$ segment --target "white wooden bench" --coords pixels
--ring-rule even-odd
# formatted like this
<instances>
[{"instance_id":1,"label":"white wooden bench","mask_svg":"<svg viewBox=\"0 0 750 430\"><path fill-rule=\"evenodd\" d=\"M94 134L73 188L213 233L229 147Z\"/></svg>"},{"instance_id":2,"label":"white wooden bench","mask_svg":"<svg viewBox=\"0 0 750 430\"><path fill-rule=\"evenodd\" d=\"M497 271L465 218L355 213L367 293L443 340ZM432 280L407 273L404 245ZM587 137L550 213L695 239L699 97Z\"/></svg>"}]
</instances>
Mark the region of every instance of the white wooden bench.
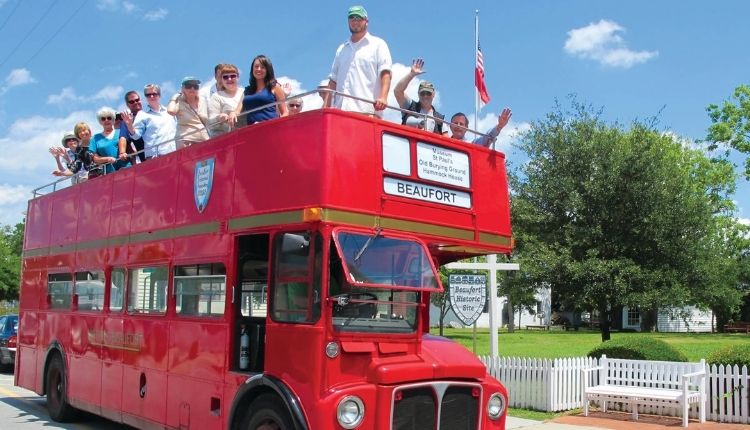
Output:
<instances>
[{"instance_id":1,"label":"white wooden bench","mask_svg":"<svg viewBox=\"0 0 750 430\"><path fill-rule=\"evenodd\" d=\"M666 362L618 359L608 359L605 354L600 360L600 366L582 370L582 395L584 406L584 416L588 416L590 401L599 401L603 412L607 411L607 402L617 402L631 405L633 421L638 419L638 405L663 407L673 407L676 403L682 412L682 427L688 427L689 409L691 404L698 403L700 423L705 422L706 382L705 359L698 363Z\"/></svg>"}]
</instances>

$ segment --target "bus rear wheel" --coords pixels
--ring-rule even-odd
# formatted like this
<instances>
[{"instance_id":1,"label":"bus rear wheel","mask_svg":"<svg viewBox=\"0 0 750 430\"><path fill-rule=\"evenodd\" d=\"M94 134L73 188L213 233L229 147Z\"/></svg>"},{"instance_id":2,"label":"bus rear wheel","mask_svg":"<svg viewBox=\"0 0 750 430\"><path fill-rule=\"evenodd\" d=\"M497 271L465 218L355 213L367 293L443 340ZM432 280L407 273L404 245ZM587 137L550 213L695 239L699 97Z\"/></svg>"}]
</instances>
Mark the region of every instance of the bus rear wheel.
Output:
<instances>
[{"instance_id":1,"label":"bus rear wheel","mask_svg":"<svg viewBox=\"0 0 750 430\"><path fill-rule=\"evenodd\" d=\"M251 403L242 425L241 430L293 430L294 426L291 418L286 408L281 400L276 396L268 394L263 394Z\"/></svg>"},{"instance_id":2,"label":"bus rear wheel","mask_svg":"<svg viewBox=\"0 0 750 430\"><path fill-rule=\"evenodd\" d=\"M47 369L46 378L47 402L48 413L51 419L57 422L68 422L74 419L77 411L68 403L67 396L67 382L62 357L57 354L52 357Z\"/></svg>"}]
</instances>

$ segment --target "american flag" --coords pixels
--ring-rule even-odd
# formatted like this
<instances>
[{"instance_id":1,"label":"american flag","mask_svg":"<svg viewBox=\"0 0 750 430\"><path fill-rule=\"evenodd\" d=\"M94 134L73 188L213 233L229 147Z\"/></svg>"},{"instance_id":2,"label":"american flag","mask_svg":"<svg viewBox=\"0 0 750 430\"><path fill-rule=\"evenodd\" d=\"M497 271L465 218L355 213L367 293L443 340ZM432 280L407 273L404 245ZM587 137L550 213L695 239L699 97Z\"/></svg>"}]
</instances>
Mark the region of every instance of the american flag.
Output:
<instances>
[{"instance_id":1,"label":"american flag","mask_svg":"<svg viewBox=\"0 0 750 430\"><path fill-rule=\"evenodd\" d=\"M487 91L485 80L485 76L483 62L483 57L481 47L477 44L476 66L475 69L475 84L480 96L481 101L485 104L489 103L490 97Z\"/></svg>"}]
</instances>

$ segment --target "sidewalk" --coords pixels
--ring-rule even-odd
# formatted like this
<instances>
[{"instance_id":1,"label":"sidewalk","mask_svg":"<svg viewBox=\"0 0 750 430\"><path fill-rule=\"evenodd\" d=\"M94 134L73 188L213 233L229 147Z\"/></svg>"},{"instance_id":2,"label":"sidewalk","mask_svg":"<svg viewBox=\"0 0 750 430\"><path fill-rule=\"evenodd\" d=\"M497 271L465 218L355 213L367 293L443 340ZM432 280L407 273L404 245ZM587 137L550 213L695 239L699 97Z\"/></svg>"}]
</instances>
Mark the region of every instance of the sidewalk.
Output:
<instances>
[{"instance_id":1,"label":"sidewalk","mask_svg":"<svg viewBox=\"0 0 750 430\"><path fill-rule=\"evenodd\" d=\"M553 422L545 422L512 417L508 416L506 419L506 430L514 429L529 430L597 430L606 429L606 427L593 427L589 425L580 425L568 424Z\"/></svg>"},{"instance_id":2,"label":"sidewalk","mask_svg":"<svg viewBox=\"0 0 750 430\"><path fill-rule=\"evenodd\" d=\"M682 429L681 424L681 418L675 417L664 417L640 414L637 422L631 421L631 413L615 412L609 411L605 413L599 412L591 412L587 418L582 415L583 414L563 416L551 420L556 423L583 426L591 426L602 429L621 430L630 430L634 429L643 430L673 430ZM720 423L708 421L702 424L692 418L689 422L688 430L749 430L750 426L745 424L736 424ZM583 427L572 427L575 428L585 428ZM542 428L546 430L546 427L539 427Z\"/></svg>"},{"instance_id":3,"label":"sidewalk","mask_svg":"<svg viewBox=\"0 0 750 430\"><path fill-rule=\"evenodd\" d=\"M661 417L641 414L637 422L632 421L630 413L609 412L605 413L597 412L591 412L588 418L581 415L572 415L562 416L545 422L512 417L506 417L506 429L533 430L662 430L674 430L681 429L681 419L673 417ZM688 430L749 430L750 426L743 424L731 424L711 422L699 423L695 420L690 420Z\"/></svg>"}]
</instances>

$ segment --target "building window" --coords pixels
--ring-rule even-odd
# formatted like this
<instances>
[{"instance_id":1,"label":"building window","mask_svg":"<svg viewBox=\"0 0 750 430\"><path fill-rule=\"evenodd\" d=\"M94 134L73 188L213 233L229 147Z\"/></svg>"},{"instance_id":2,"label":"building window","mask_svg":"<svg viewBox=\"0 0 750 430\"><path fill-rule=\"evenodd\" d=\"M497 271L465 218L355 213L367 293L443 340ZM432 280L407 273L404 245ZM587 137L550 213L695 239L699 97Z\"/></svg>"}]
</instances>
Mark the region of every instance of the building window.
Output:
<instances>
[{"instance_id":1,"label":"building window","mask_svg":"<svg viewBox=\"0 0 750 430\"><path fill-rule=\"evenodd\" d=\"M128 308L128 312L163 314L166 310L167 300L168 270L166 266L161 267L152 267L133 269L128 271L129 285Z\"/></svg>"},{"instance_id":2,"label":"building window","mask_svg":"<svg viewBox=\"0 0 750 430\"><path fill-rule=\"evenodd\" d=\"M627 325L630 326L640 326L640 313L639 309L637 307L633 308L628 308L627 315Z\"/></svg>"},{"instance_id":3,"label":"building window","mask_svg":"<svg viewBox=\"0 0 750 430\"><path fill-rule=\"evenodd\" d=\"M176 311L178 315L195 316L220 316L224 314L226 295L226 274L225 267L221 262L211 264L201 264L178 266L174 268L174 278L176 302Z\"/></svg>"}]
</instances>

